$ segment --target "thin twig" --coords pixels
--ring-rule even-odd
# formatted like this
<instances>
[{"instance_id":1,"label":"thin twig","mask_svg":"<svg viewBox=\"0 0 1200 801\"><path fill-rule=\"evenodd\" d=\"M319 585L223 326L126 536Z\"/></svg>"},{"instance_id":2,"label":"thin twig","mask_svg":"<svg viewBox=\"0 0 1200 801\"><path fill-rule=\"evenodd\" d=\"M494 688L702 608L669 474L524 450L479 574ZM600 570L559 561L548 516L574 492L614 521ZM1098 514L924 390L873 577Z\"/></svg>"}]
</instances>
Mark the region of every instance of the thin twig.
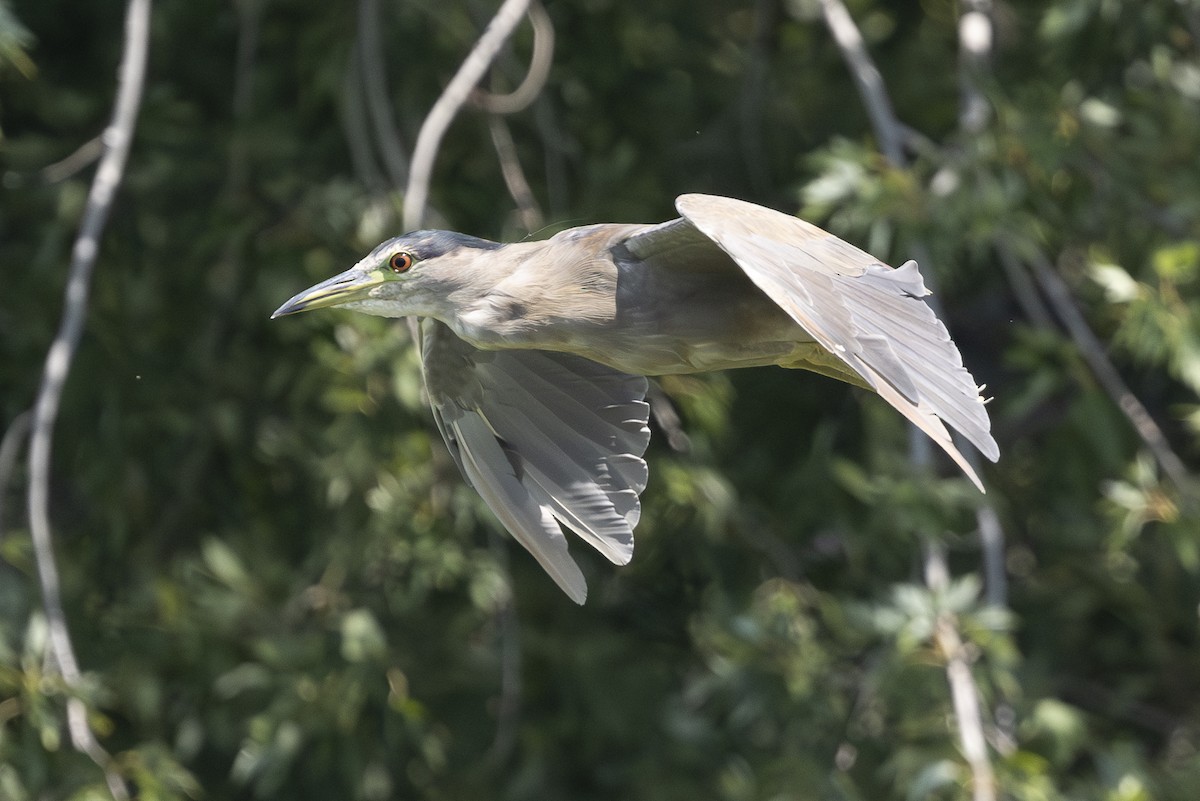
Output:
<instances>
[{"instance_id":1,"label":"thin twig","mask_svg":"<svg viewBox=\"0 0 1200 801\"><path fill-rule=\"evenodd\" d=\"M553 58L554 44L554 30L552 21L539 0L532 0L528 11L534 34L533 52L526 75L516 90L507 94L495 94L476 88L468 98L468 102L489 112L488 121L489 130L506 186L517 207L522 225L527 232L538 230L543 226L544 217L524 172L509 126L502 116L524 110L536 100L545 84Z\"/></svg>"},{"instance_id":2,"label":"thin twig","mask_svg":"<svg viewBox=\"0 0 1200 801\"><path fill-rule=\"evenodd\" d=\"M427 211L429 186L433 167L442 138L451 121L468 98L470 92L479 82L527 10L530 0L505 0L487 27L425 118L420 129L412 158L405 192L402 223L405 230L419 229ZM409 316L406 324L419 353L423 350L423 334L420 319Z\"/></svg>"},{"instance_id":3,"label":"thin twig","mask_svg":"<svg viewBox=\"0 0 1200 801\"><path fill-rule=\"evenodd\" d=\"M419 229L425 213L433 167L441 140L451 121L465 102L470 92L478 83L527 10L530 0L505 0L488 26L432 108L422 124L414 150L404 202L403 219L405 230Z\"/></svg>"},{"instance_id":4,"label":"thin twig","mask_svg":"<svg viewBox=\"0 0 1200 801\"><path fill-rule=\"evenodd\" d=\"M343 76L339 115L354 170L359 180L371 190L382 190L387 184L382 172L376 163L368 131L368 116L365 105L362 69L360 67L361 57L358 52L360 45L352 46L349 62Z\"/></svg>"},{"instance_id":5,"label":"thin twig","mask_svg":"<svg viewBox=\"0 0 1200 801\"><path fill-rule=\"evenodd\" d=\"M520 620L514 601L506 544L494 530L489 534L489 549L505 580L507 596L500 607L495 610L495 620L498 625L500 660L500 694L496 707L496 729L493 740L487 754L488 761L497 766L502 766L512 755L520 722L523 691L521 676L522 655L520 639Z\"/></svg>"},{"instance_id":6,"label":"thin twig","mask_svg":"<svg viewBox=\"0 0 1200 801\"><path fill-rule=\"evenodd\" d=\"M232 136L222 195L236 200L246 187L249 177L249 139L244 122L252 110L253 96L253 77L256 60L259 29L266 0L245 0L234 3L238 18L238 34L236 50L235 73L231 110L235 125Z\"/></svg>"},{"instance_id":7,"label":"thin twig","mask_svg":"<svg viewBox=\"0 0 1200 801\"><path fill-rule=\"evenodd\" d=\"M4 503L7 493L10 479L18 457L22 443L25 441L29 432L32 415L31 411L27 410L17 415L8 426L3 437L0 441L0 542L4 537L5 530L4 521Z\"/></svg>"},{"instance_id":8,"label":"thin twig","mask_svg":"<svg viewBox=\"0 0 1200 801\"><path fill-rule=\"evenodd\" d=\"M992 18L992 0L964 0L958 25L960 102L959 126L963 136L974 137L982 133L993 120L992 108L980 85L990 69L995 36ZM1000 608L1007 607L1007 581L1004 532L994 507L986 502L976 512L984 578L984 600L989 606ZM1001 264L1017 299L1027 317L1036 327L1049 327L1050 316L1032 282L1005 246L1000 253ZM1011 754L1014 749L1010 723L1016 719L1016 712L1007 700L1000 696L993 711L996 723L989 732L993 745L1000 753ZM1001 721L1010 721L1007 728ZM946 673L951 677L949 665Z\"/></svg>"},{"instance_id":9,"label":"thin twig","mask_svg":"<svg viewBox=\"0 0 1200 801\"><path fill-rule=\"evenodd\" d=\"M545 84L552 66L555 41L555 33L552 20L539 0L531 0L528 11L534 37L529 67L523 80L515 90L506 94L495 94L477 87L470 94L468 100L472 105L493 114L511 114L524 110L536 100Z\"/></svg>"},{"instance_id":10,"label":"thin twig","mask_svg":"<svg viewBox=\"0 0 1200 801\"><path fill-rule=\"evenodd\" d=\"M988 14L991 8L991 0L964 0L958 27L959 53L959 80L961 96L959 126L966 136L979 135L992 120L991 107L979 85L982 74L990 66L994 38L992 22ZM985 502L976 510L976 516L985 584L985 597L990 606L1003 607L1007 605L1007 580L1005 564L1005 537L998 515L990 502ZM1026 278L1024 285L1018 289L1018 296L1023 291L1033 295L1024 299L1031 315L1045 314L1044 308ZM1024 271L1018 270L1019 275L1024 277Z\"/></svg>"},{"instance_id":11,"label":"thin twig","mask_svg":"<svg viewBox=\"0 0 1200 801\"><path fill-rule=\"evenodd\" d=\"M936 643L946 662L946 672L959 732L960 747L971 771L972 779L972 798L976 801L994 801L997 797L996 778L989 759L978 690L971 672L968 652L961 638L954 615L942 610L938 615L934 636ZM943 545L928 539L925 544L925 581L930 590L939 595L945 593L949 586L949 573Z\"/></svg>"},{"instance_id":12,"label":"thin twig","mask_svg":"<svg viewBox=\"0 0 1200 801\"><path fill-rule=\"evenodd\" d=\"M648 385L646 399L650 406L650 410L656 423L665 435L669 447L674 451L680 453L685 453L691 451L691 442L684 428L680 417L671 399L661 386L657 380L651 380Z\"/></svg>"},{"instance_id":13,"label":"thin twig","mask_svg":"<svg viewBox=\"0 0 1200 801\"><path fill-rule=\"evenodd\" d=\"M1035 328L1041 330L1049 330L1054 328L1054 323L1050 313L1037 290L1036 286L1012 249L1005 241L999 240L996 245L996 252L1007 281L1024 315Z\"/></svg>"},{"instance_id":14,"label":"thin twig","mask_svg":"<svg viewBox=\"0 0 1200 801\"><path fill-rule=\"evenodd\" d=\"M770 193L772 173L765 158L764 107L768 93L770 76L769 61L779 15L779 0L755 0L753 11L753 31L746 58L746 65L738 95L738 130L742 160L752 185L759 194Z\"/></svg>"},{"instance_id":15,"label":"thin twig","mask_svg":"<svg viewBox=\"0 0 1200 801\"><path fill-rule=\"evenodd\" d=\"M568 157L579 150L577 143L573 140L559 127L552 100L543 94L534 105L534 119L542 143L544 155L544 174L546 189L546 200L551 218L560 219L568 214L570 192L567 179L568 172L567 167Z\"/></svg>"},{"instance_id":16,"label":"thin twig","mask_svg":"<svg viewBox=\"0 0 1200 801\"><path fill-rule=\"evenodd\" d=\"M1174 452L1162 430L1145 407L1128 386L1109 358L1102 343L1091 329L1075 302L1068 287L1044 253L1035 250L1027 261L1036 279L1068 333L1103 389L1118 406L1162 469L1185 497L1191 497L1192 487L1188 470L1181 458Z\"/></svg>"},{"instance_id":17,"label":"thin twig","mask_svg":"<svg viewBox=\"0 0 1200 801\"><path fill-rule=\"evenodd\" d=\"M991 607L1003 608L1007 606L1007 580L1005 550L1005 535L997 513L991 504L985 503L979 509L976 516L984 576L984 595L986 603Z\"/></svg>"},{"instance_id":18,"label":"thin twig","mask_svg":"<svg viewBox=\"0 0 1200 801\"><path fill-rule=\"evenodd\" d=\"M49 349L35 406L30 446L28 502L31 534L49 632L49 647L56 667L70 689L79 688L81 676L63 609L59 574L55 560L49 514L49 486L53 431L70 365L81 337L87 309L90 281L98 252L99 242L126 164L142 95L149 34L151 0L129 0L125 23L125 41L119 72L118 90L112 121L103 134L104 152L94 177L73 249L60 327ZM111 794L119 800L128 798L128 792L111 759L97 741L88 721L86 705L76 696L67 700L68 729L73 747L89 756L103 771Z\"/></svg>"},{"instance_id":19,"label":"thin twig","mask_svg":"<svg viewBox=\"0 0 1200 801\"><path fill-rule=\"evenodd\" d=\"M821 0L822 11L827 24L857 85L883 153L894 166L902 169L906 164L903 146L903 128L898 123L881 75L866 49L862 35L842 0Z\"/></svg>"},{"instance_id":20,"label":"thin twig","mask_svg":"<svg viewBox=\"0 0 1200 801\"><path fill-rule=\"evenodd\" d=\"M96 136L81 145L74 151L64 158L41 169L41 177L48 184L55 184L67 179L91 165L100 157L103 151L101 137Z\"/></svg>"},{"instance_id":21,"label":"thin twig","mask_svg":"<svg viewBox=\"0 0 1200 801\"><path fill-rule=\"evenodd\" d=\"M394 121L392 107L390 102L381 36L381 26L378 0L360 0L358 9L357 62L362 79L362 86L367 112L373 125L378 148L392 184L397 189L403 187L408 176L409 167L406 156L406 149Z\"/></svg>"},{"instance_id":22,"label":"thin twig","mask_svg":"<svg viewBox=\"0 0 1200 801\"><path fill-rule=\"evenodd\" d=\"M509 127L502 116L491 113L488 117L489 130L507 189L517 206L523 227L528 232L539 230L543 224L543 215L523 170Z\"/></svg>"}]
</instances>

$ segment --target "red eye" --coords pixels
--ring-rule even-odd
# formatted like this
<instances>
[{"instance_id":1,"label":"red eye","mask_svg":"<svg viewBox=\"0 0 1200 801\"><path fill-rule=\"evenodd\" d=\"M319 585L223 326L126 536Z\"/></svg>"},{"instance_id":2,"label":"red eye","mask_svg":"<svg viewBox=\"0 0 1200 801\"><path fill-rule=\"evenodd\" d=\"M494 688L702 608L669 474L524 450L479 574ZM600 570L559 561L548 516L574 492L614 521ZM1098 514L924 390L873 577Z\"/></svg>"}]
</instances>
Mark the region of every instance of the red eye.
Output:
<instances>
[{"instance_id":1,"label":"red eye","mask_svg":"<svg viewBox=\"0 0 1200 801\"><path fill-rule=\"evenodd\" d=\"M396 273L403 273L409 270L412 266L414 262L412 255L406 252L397 252L390 257L389 262L390 269Z\"/></svg>"}]
</instances>

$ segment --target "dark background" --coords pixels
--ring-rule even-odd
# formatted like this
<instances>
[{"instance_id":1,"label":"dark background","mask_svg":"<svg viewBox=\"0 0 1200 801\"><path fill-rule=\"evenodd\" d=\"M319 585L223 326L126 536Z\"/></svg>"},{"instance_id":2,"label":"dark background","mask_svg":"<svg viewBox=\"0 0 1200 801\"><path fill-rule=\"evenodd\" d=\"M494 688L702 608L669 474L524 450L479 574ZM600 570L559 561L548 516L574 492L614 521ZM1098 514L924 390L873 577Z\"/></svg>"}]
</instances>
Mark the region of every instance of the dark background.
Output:
<instances>
[{"instance_id":1,"label":"dark background","mask_svg":"<svg viewBox=\"0 0 1200 801\"><path fill-rule=\"evenodd\" d=\"M1200 798L1200 525L1194 488L1200 415L1200 8L1194 0L1019 0L990 4L996 35L988 64L964 71L956 31L962 7L946 0L849 2L907 131L909 166L888 165L816 0L549 1L557 42L550 78L533 107L505 119L547 226L670 219L676 194L715 191L798 213L897 265L924 247L948 325L977 381L986 382L1002 461L985 469L986 498L943 464L937 478L911 468L904 421L877 398L817 376L775 369L662 380L692 445L680 454L656 428L634 562L618 570L574 541L592 591L586 607L572 605L466 489L432 426L404 325L338 311L268 321L273 308L399 231L401 195L363 87L380 90L406 159L423 118L494 10L494 3L382 0L366 34L357 17L372 5L310 1L160 2L155 4L147 85L127 173L101 246L85 331L56 426L51 502L67 615L86 679L81 688L99 738L143 799L952 799L972 796L939 621L964 641L1001 798L1135 800ZM57 164L101 132L111 113L125 6L116 1L14 0L0 20L0 427L31 406L60 313L69 255L93 169ZM45 660L46 634L23 500L29 478L22 458L0 489L0 799L103 798L101 771L71 749L61 726L67 690ZM446 227L499 240L527 236L502 178L484 113L464 110L439 153L431 200ZM1181 485L1166 478L1040 287L1038 270L1058 276L1127 388L1148 408L1191 473ZM976 512L986 502L999 514L1007 585L985 587ZM532 43L524 24L488 83L503 91L519 83ZM960 120L964 79L984 91L992 112L977 129ZM947 552L952 583L932 590L922 576L931 542Z\"/></svg>"}]
</instances>

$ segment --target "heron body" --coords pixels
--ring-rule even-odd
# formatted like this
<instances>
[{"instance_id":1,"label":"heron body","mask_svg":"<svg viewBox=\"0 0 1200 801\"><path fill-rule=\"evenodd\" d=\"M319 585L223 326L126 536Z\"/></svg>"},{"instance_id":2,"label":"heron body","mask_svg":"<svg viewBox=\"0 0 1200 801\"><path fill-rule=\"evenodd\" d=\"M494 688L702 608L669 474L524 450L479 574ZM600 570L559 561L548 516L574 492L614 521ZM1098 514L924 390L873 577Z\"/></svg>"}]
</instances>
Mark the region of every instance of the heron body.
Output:
<instances>
[{"instance_id":1,"label":"heron body","mask_svg":"<svg viewBox=\"0 0 1200 801\"><path fill-rule=\"evenodd\" d=\"M990 459L999 457L982 398L945 328L921 298L928 294L914 261L896 269L803 220L742 201L700 194L677 198L681 218L657 225L600 224L568 229L547 240L503 245L450 232L420 231L385 241L351 269L290 299L273 316L334 305L383 316L424 318L422 360L435 419L464 475L511 532L577 603L586 598L586 583L567 550L560 523L568 526L616 564L629 562L647 472L642 456L649 440L646 376L769 365L808 369L875 391L941 446L981 490L979 479L950 438L943 421L956 429Z\"/></svg>"}]
</instances>

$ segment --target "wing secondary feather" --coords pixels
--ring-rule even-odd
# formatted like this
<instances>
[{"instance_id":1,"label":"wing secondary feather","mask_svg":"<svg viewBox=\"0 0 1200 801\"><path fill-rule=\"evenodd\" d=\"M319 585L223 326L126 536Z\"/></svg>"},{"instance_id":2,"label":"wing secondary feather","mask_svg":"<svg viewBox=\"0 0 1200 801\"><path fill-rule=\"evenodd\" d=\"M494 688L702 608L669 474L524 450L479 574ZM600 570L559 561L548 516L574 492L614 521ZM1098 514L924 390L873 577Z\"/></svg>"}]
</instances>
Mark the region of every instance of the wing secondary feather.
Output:
<instances>
[{"instance_id":1,"label":"wing secondary feather","mask_svg":"<svg viewBox=\"0 0 1200 801\"><path fill-rule=\"evenodd\" d=\"M579 604L586 598L586 581L570 555L560 523L568 526L615 564L626 564L633 554L633 529L640 515L639 495L646 485L648 471L642 457L649 441L648 406L644 401L647 384L645 377L628 375L575 355L536 350L482 351L460 339L441 323L426 321L422 362L437 424L463 474L514 537L528 549L565 592Z\"/></svg>"}]
</instances>

